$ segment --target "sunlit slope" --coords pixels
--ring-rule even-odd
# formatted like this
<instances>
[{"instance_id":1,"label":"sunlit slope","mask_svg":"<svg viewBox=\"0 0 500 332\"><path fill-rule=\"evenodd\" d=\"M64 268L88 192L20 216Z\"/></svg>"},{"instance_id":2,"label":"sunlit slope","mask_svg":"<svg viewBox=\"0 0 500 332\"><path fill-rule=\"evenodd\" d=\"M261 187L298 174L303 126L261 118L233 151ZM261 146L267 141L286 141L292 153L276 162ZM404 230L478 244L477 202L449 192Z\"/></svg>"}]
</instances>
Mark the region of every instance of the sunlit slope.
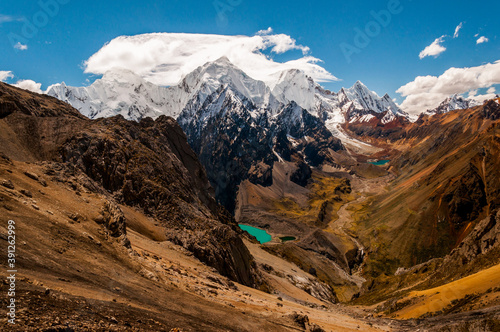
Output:
<instances>
[{"instance_id":1,"label":"sunlit slope","mask_svg":"<svg viewBox=\"0 0 500 332\"><path fill-rule=\"evenodd\" d=\"M473 109L456 111L430 117L422 117L408 129L403 139L394 142L395 146L411 146L393 164L392 171L399 175L389 186L387 193L378 197L374 202L367 201L366 205L358 208L358 214L364 216L353 229L370 249L370 255L367 270L373 277L383 273L393 274L398 267L415 265L432 258L446 255L473 229L475 224L500 205L500 104L492 100L484 105Z\"/></svg>"}]
</instances>

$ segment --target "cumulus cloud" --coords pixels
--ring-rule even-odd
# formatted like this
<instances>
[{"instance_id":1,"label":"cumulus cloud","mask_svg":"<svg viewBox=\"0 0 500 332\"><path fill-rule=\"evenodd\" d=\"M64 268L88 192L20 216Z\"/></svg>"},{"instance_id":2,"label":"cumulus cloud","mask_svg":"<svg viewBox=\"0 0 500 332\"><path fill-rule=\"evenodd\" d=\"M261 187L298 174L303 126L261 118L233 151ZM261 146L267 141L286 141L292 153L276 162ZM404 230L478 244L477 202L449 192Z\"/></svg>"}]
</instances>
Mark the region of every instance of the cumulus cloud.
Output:
<instances>
[{"instance_id":1,"label":"cumulus cloud","mask_svg":"<svg viewBox=\"0 0 500 332\"><path fill-rule=\"evenodd\" d=\"M118 37L107 43L84 63L85 73L102 74L115 67L122 67L133 71L153 83L164 86L175 85L186 75L205 63L216 60L225 56L234 64L255 79L269 82L274 79L274 74L281 71L291 69L300 69L320 83L338 79L318 64L321 60L308 55L309 47L298 45L294 39L284 34L273 34L271 27L253 36L234 36L199 34L169 33L159 33ZM285 62L274 61L269 55L264 55L264 51L271 55L281 54L296 50L303 52L297 59Z\"/></svg>"},{"instance_id":2,"label":"cumulus cloud","mask_svg":"<svg viewBox=\"0 0 500 332\"><path fill-rule=\"evenodd\" d=\"M475 90L483 88L490 88L488 94L493 94L491 88L494 84L500 84L500 60L493 63L488 63L480 66L467 68L451 68L446 71L440 76L419 76L413 81L399 88L396 92L406 98L400 106L408 113L415 115L438 106L444 99L454 94L463 94ZM475 98L479 98L472 92Z\"/></svg>"},{"instance_id":3,"label":"cumulus cloud","mask_svg":"<svg viewBox=\"0 0 500 332\"><path fill-rule=\"evenodd\" d=\"M440 54L446 51L445 47L441 45L444 41L444 35L435 40L431 45L427 46L424 50L420 52L419 57L421 59L430 56L438 57Z\"/></svg>"},{"instance_id":4,"label":"cumulus cloud","mask_svg":"<svg viewBox=\"0 0 500 332\"><path fill-rule=\"evenodd\" d=\"M477 39L476 43L479 44L485 43L489 42L489 39L487 37L483 36L482 36L478 39Z\"/></svg>"},{"instance_id":5,"label":"cumulus cloud","mask_svg":"<svg viewBox=\"0 0 500 332\"><path fill-rule=\"evenodd\" d=\"M459 37L459 32L462 28L463 26L463 22L461 22L456 28L454 33L453 38L455 38Z\"/></svg>"},{"instance_id":6,"label":"cumulus cloud","mask_svg":"<svg viewBox=\"0 0 500 332\"><path fill-rule=\"evenodd\" d=\"M3 82L8 79L14 77L13 73L10 71L0 71L0 81Z\"/></svg>"},{"instance_id":7,"label":"cumulus cloud","mask_svg":"<svg viewBox=\"0 0 500 332\"><path fill-rule=\"evenodd\" d=\"M472 95L469 92L469 98L481 103L487 100L489 100L495 98L496 98L497 94L496 93L496 89L495 87L491 87L487 89L486 94L482 95L477 95L477 91Z\"/></svg>"},{"instance_id":8,"label":"cumulus cloud","mask_svg":"<svg viewBox=\"0 0 500 332\"><path fill-rule=\"evenodd\" d=\"M28 46L19 42L13 46L15 47L13 48L20 50L22 50L23 51L28 49Z\"/></svg>"},{"instance_id":9,"label":"cumulus cloud","mask_svg":"<svg viewBox=\"0 0 500 332\"><path fill-rule=\"evenodd\" d=\"M496 98L496 93L488 93L484 95L479 95L468 98L474 100L480 103L482 103L487 100L489 100L495 98Z\"/></svg>"},{"instance_id":10,"label":"cumulus cloud","mask_svg":"<svg viewBox=\"0 0 500 332\"><path fill-rule=\"evenodd\" d=\"M39 94L43 93L41 89L42 84L40 83L38 83L32 80L21 80L14 84L13 85L22 89L28 90L32 92L41 93Z\"/></svg>"}]
</instances>

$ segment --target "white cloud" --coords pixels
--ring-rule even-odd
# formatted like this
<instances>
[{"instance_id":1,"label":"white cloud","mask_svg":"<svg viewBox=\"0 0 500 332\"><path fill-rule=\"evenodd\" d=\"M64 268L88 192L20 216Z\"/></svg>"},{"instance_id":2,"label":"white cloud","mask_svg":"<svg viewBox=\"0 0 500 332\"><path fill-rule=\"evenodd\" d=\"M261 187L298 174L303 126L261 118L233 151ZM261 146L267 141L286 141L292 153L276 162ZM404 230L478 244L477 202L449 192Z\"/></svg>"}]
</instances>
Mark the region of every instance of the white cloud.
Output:
<instances>
[{"instance_id":1,"label":"white cloud","mask_svg":"<svg viewBox=\"0 0 500 332\"><path fill-rule=\"evenodd\" d=\"M459 37L459 32L462 28L463 26L463 22L461 22L456 28L454 33L453 38L455 38Z\"/></svg>"},{"instance_id":2,"label":"white cloud","mask_svg":"<svg viewBox=\"0 0 500 332\"><path fill-rule=\"evenodd\" d=\"M5 23L19 21L23 20L22 19L22 18L14 16L0 14L0 24Z\"/></svg>"},{"instance_id":3,"label":"white cloud","mask_svg":"<svg viewBox=\"0 0 500 332\"><path fill-rule=\"evenodd\" d=\"M486 37L482 36L475 42L478 44L485 43L489 42L489 39Z\"/></svg>"},{"instance_id":4,"label":"white cloud","mask_svg":"<svg viewBox=\"0 0 500 332\"><path fill-rule=\"evenodd\" d=\"M480 103L483 103L484 101L492 99L496 97L496 93L495 92L491 93L487 92L487 94L483 95L479 95L470 97L470 99L472 99Z\"/></svg>"},{"instance_id":5,"label":"white cloud","mask_svg":"<svg viewBox=\"0 0 500 332\"><path fill-rule=\"evenodd\" d=\"M13 85L22 89L23 89L38 93L43 93L41 89L41 83L36 83L35 81L31 80L21 80L14 84Z\"/></svg>"},{"instance_id":6,"label":"white cloud","mask_svg":"<svg viewBox=\"0 0 500 332\"><path fill-rule=\"evenodd\" d=\"M28 46L19 42L13 46L15 47L13 48L20 50L27 50L28 48Z\"/></svg>"},{"instance_id":7,"label":"white cloud","mask_svg":"<svg viewBox=\"0 0 500 332\"><path fill-rule=\"evenodd\" d=\"M400 106L408 113L415 115L438 106L444 99L454 94L463 94L475 90L483 88L490 88L496 84L500 84L500 59L498 61L475 67L465 68L451 68L446 71L439 77L433 76L419 76L413 81L399 88L396 92L406 98Z\"/></svg>"},{"instance_id":8,"label":"white cloud","mask_svg":"<svg viewBox=\"0 0 500 332\"><path fill-rule=\"evenodd\" d=\"M487 91L488 94L496 94L496 90L495 87L490 87Z\"/></svg>"},{"instance_id":9,"label":"white cloud","mask_svg":"<svg viewBox=\"0 0 500 332\"><path fill-rule=\"evenodd\" d=\"M276 72L291 69L300 69L320 83L338 79L318 64L321 60L308 55L309 47L297 45L295 40L286 34L272 34L272 28L260 32L254 36L234 36L199 34L160 33L118 37L107 43L84 63L85 73L102 74L115 67L122 67L133 71L153 83L164 86L175 85L186 75L205 63L216 60L225 56L234 64L256 80L271 81ZM302 52L302 56L288 62L277 62L261 52L266 51L271 54L282 54L293 50L298 50Z\"/></svg>"},{"instance_id":10,"label":"white cloud","mask_svg":"<svg viewBox=\"0 0 500 332\"><path fill-rule=\"evenodd\" d=\"M0 81L3 82L8 79L14 77L13 73L10 71L0 71Z\"/></svg>"},{"instance_id":11,"label":"white cloud","mask_svg":"<svg viewBox=\"0 0 500 332\"><path fill-rule=\"evenodd\" d=\"M424 50L420 52L419 56L420 60L426 57L431 56L437 57L447 49L445 47L440 44L444 42L444 35L436 39L431 45L427 46Z\"/></svg>"},{"instance_id":12,"label":"white cloud","mask_svg":"<svg viewBox=\"0 0 500 332\"><path fill-rule=\"evenodd\" d=\"M272 33L273 33L273 31L272 27L269 27L269 28L265 30L261 30L257 32L257 35L268 35Z\"/></svg>"}]
</instances>

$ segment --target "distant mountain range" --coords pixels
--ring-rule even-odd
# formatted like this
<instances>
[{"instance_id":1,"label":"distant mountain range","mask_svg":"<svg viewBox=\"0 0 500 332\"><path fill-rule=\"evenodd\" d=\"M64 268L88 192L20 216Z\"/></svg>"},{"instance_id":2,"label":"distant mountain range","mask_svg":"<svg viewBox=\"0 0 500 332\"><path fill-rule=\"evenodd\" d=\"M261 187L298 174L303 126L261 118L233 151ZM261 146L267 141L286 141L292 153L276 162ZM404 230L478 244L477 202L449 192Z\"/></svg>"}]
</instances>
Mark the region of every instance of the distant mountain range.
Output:
<instances>
[{"instance_id":1,"label":"distant mountain range","mask_svg":"<svg viewBox=\"0 0 500 332\"><path fill-rule=\"evenodd\" d=\"M336 124L351 120L350 113L354 111L374 111L378 113L390 112L395 116L408 116L387 95L380 97L358 80L350 89L343 88L337 93L326 90L300 70L288 70L277 74L275 82L267 84L253 79L230 62L227 58L223 57L214 62L207 63L186 76L178 85L170 87L160 87L146 81L132 72L124 69L115 69L107 73L88 87L68 87L64 83L53 85L48 89L47 94L69 103L89 118L107 117L120 114L128 119L137 120L146 117L156 118L160 115L166 115L178 118L188 105L196 101L200 105L222 86L228 87L235 93L249 100L258 114L265 112L270 116L276 115L290 103L294 102L314 116L320 118L330 129L334 129Z\"/></svg>"},{"instance_id":2,"label":"distant mountain range","mask_svg":"<svg viewBox=\"0 0 500 332\"><path fill-rule=\"evenodd\" d=\"M160 114L178 118L188 104L194 99L201 103L221 86L226 86L251 101L259 112L267 112L270 116L275 115L292 101L323 121L333 134L337 134L338 124L355 121L369 122L374 116L367 116L368 112L384 113L383 123L388 123L398 116L409 118L408 114L401 110L387 93L382 98L366 87L362 82L358 81L350 88L343 88L337 93L325 89L299 69L286 70L275 75L276 80L266 83L253 79L230 62L225 56L215 61L205 64L184 77L178 85L169 87L161 87L147 81L131 71L120 68L110 70L88 87L70 87L63 83L50 86L46 93L70 104L90 119L113 116L119 114L130 120L139 120L145 117L157 118ZM424 113L433 114L471 107L480 104L473 99L454 95L446 99L436 109L428 110Z\"/></svg>"},{"instance_id":3,"label":"distant mountain range","mask_svg":"<svg viewBox=\"0 0 500 332\"><path fill-rule=\"evenodd\" d=\"M466 109L477 106L481 106L479 105L483 104L471 98L465 98L459 95L455 94L447 98L435 109L427 110L424 114L432 115L446 113L454 110L461 109Z\"/></svg>"}]
</instances>

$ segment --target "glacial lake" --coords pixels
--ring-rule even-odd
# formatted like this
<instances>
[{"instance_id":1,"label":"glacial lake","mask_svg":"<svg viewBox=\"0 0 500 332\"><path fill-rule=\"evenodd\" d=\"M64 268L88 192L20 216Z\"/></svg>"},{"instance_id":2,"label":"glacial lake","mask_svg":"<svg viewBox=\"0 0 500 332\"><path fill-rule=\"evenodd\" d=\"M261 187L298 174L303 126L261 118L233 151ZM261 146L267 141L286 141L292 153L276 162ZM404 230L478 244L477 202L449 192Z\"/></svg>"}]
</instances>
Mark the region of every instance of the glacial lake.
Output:
<instances>
[{"instance_id":1,"label":"glacial lake","mask_svg":"<svg viewBox=\"0 0 500 332\"><path fill-rule=\"evenodd\" d=\"M246 231L255 237L262 244L266 243L271 241L272 239L271 235L269 234L265 230L254 227L247 225L239 224L239 226L242 230Z\"/></svg>"},{"instance_id":2,"label":"glacial lake","mask_svg":"<svg viewBox=\"0 0 500 332\"><path fill-rule=\"evenodd\" d=\"M380 161L373 162L369 162L369 163L377 166L381 166L385 165L391 161L389 160L378 160Z\"/></svg>"},{"instance_id":3,"label":"glacial lake","mask_svg":"<svg viewBox=\"0 0 500 332\"><path fill-rule=\"evenodd\" d=\"M292 241L296 240L296 238L292 236L283 236L285 237L280 237L280 239L282 242L283 243L290 241Z\"/></svg>"}]
</instances>

